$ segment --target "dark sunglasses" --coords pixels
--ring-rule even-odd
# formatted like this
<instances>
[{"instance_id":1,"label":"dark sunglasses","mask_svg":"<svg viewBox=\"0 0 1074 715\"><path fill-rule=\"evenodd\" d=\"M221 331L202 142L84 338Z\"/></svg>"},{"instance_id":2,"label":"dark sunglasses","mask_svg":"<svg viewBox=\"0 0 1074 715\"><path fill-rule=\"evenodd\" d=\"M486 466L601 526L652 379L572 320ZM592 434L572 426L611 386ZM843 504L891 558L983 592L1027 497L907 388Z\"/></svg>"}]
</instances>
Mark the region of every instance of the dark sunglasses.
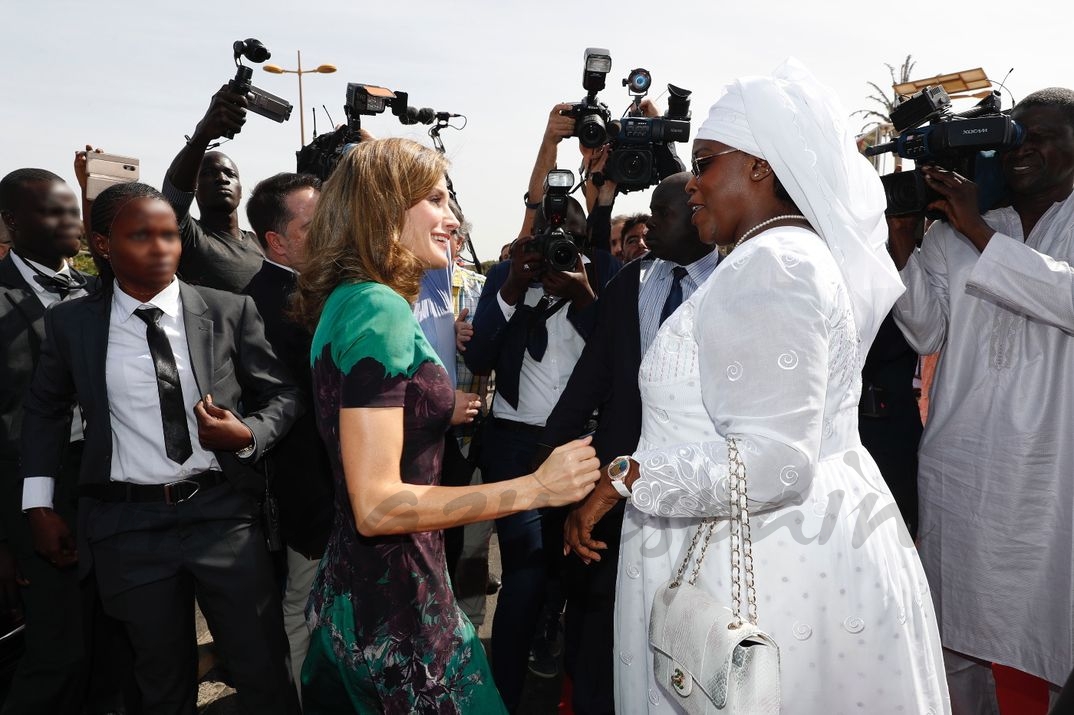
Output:
<instances>
[{"instance_id":1,"label":"dark sunglasses","mask_svg":"<svg viewBox=\"0 0 1074 715\"><path fill-rule=\"evenodd\" d=\"M699 179L707 166L716 158L731 153L741 151L733 148L713 154L692 158L692 174L695 179Z\"/></svg>"}]
</instances>

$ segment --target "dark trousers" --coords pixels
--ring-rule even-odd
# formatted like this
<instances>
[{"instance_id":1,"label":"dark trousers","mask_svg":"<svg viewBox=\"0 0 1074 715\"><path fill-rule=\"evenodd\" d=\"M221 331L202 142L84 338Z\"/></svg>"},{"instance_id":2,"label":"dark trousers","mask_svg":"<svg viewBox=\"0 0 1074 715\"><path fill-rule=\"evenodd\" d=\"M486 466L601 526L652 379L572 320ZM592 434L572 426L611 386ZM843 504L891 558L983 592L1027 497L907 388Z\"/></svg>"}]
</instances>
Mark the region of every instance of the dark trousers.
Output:
<instances>
[{"instance_id":1,"label":"dark trousers","mask_svg":"<svg viewBox=\"0 0 1074 715\"><path fill-rule=\"evenodd\" d=\"M77 567L60 570L36 556L18 559L19 570L31 584L21 589L26 623L24 634L25 648L0 713L7 715L38 713L53 715L112 712L124 707L123 686L128 680L132 661L129 644L119 624L104 614L97 596L96 582L90 577L78 582ZM137 709L130 701L135 699L128 694L125 711L133 714Z\"/></svg>"},{"instance_id":2,"label":"dark trousers","mask_svg":"<svg viewBox=\"0 0 1074 715\"><path fill-rule=\"evenodd\" d=\"M94 579L90 577L79 580L77 565L61 571L34 553L28 524L21 510L22 481L17 478L17 466L5 460L0 466L0 485L7 535L20 572L30 583L20 589L25 621L24 649L0 712L4 715L21 715L33 713L60 715L117 711L123 708L130 714L138 711L130 671L132 658L129 645L120 625L103 613ZM76 528L75 501L60 487L56 490L54 506L73 532ZM80 462L77 445L65 458L60 482L75 483Z\"/></svg>"},{"instance_id":3,"label":"dark trousers","mask_svg":"<svg viewBox=\"0 0 1074 715\"><path fill-rule=\"evenodd\" d=\"M546 509L543 514L543 531L550 572L558 574L566 600L564 619L564 665L572 684L572 708L575 715L614 715L614 607L622 522L625 502L620 502L594 527L593 538L606 543L608 548L601 553L601 560L586 565L574 554L563 557L563 526L570 508Z\"/></svg>"},{"instance_id":4,"label":"dark trousers","mask_svg":"<svg viewBox=\"0 0 1074 715\"><path fill-rule=\"evenodd\" d=\"M546 565L542 544L541 517L536 509L496 519L496 527L502 562L502 583L492 627L491 667L496 684L509 711L517 710L528 667L530 648L544 602L546 583ZM482 458L482 476L486 483L498 482L530 473L538 438L537 432L506 430L491 419L485 426L485 437Z\"/></svg>"},{"instance_id":5,"label":"dark trousers","mask_svg":"<svg viewBox=\"0 0 1074 715\"><path fill-rule=\"evenodd\" d=\"M454 430L448 430L445 436L445 444L442 465L441 486L457 487L470 485L474 471L474 466L462 453ZM463 549L464 533L464 527L460 526L444 530L445 548L445 555L448 575L454 575Z\"/></svg>"},{"instance_id":6,"label":"dark trousers","mask_svg":"<svg viewBox=\"0 0 1074 715\"><path fill-rule=\"evenodd\" d=\"M292 715L299 712L296 689L291 678L279 593L274 583L272 567L252 500L226 484L202 491L185 502L173 505L161 503L108 503L84 501L86 530L105 610L125 626L135 654L135 673L147 715L195 715L197 661L194 618L195 594L212 632L216 646L226 660L237 689L239 705L245 713Z\"/></svg>"}]
</instances>

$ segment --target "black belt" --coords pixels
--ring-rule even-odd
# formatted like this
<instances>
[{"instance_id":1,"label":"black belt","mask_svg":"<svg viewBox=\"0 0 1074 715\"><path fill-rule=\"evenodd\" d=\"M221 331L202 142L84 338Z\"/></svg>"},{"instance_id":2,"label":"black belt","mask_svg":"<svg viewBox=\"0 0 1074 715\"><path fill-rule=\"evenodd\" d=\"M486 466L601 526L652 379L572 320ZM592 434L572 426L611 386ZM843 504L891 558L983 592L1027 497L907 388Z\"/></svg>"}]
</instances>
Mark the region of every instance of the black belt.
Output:
<instances>
[{"instance_id":1,"label":"black belt","mask_svg":"<svg viewBox=\"0 0 1074 715\"><path fill-rule=\"evenodd\" d=\"M190 499L202 489L208 489L227 482L224 472L216 471L205 471L167 484L153 485L138 484L126 482L111 482L103 484L87 484L79 486L79 496L91 498L107 502L162 502L168 504L176 504Z\"/></svg>"},{"instance_id":2,"label":"black belt","mask_svg":"<svg viewBox=\"0 0 1074 715\"><path fill-rule=\"evenodd\" d=\"M496 417L492 417L492 422L498 428L507 431L517 432L539 437L544 430L544 427Z\"/></svg>"}]
</instances>

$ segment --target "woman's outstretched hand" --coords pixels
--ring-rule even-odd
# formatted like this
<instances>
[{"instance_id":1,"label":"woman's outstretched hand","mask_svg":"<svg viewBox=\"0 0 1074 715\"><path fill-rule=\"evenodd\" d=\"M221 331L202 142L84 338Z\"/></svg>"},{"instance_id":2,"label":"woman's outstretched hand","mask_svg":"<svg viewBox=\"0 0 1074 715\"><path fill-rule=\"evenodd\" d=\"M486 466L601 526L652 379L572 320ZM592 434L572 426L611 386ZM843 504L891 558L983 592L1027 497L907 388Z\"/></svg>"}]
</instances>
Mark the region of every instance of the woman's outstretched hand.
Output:
<instances>
[{"instance_id":1,"label":"woman's outstretched hand","mask_svg":"<svg viewBox=\"0 0 1074 715\"><path fill-rule=\"evenodd\" d=\"M533 475L542 490L541 499L543 506L561 506L574 503L584 498L593 488L600 476L599 465L594 448L590 446L591 436L583 439L573 441L557 447Z\"/></svg>"}]
</instances>

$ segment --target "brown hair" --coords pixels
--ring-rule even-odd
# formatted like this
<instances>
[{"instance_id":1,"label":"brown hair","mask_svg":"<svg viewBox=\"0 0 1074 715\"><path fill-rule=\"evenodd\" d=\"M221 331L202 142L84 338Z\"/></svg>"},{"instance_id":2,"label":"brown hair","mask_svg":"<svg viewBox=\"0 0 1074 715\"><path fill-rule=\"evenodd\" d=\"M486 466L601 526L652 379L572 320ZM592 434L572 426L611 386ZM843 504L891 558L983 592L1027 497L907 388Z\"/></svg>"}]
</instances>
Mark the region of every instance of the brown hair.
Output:
<instances>
[{"instance_id":1,"label":"brown hair","mask_svg":"<svg viewBox=\"0 0 1074 715\"><path fill-rule=\"evenodd\" d=\"M325 302L336 286L344 282L374 281L388 286L412 303L418 298L421 277L425 268L416 256L399 242L407 211L433 190L446 173L447 161L438 153L411 140L390 138L362 142L342 158L323 188L309 232L306 265L299 277L292 307L293 316L311 330L315 329Z\"/></svg>"}]
</instances>

